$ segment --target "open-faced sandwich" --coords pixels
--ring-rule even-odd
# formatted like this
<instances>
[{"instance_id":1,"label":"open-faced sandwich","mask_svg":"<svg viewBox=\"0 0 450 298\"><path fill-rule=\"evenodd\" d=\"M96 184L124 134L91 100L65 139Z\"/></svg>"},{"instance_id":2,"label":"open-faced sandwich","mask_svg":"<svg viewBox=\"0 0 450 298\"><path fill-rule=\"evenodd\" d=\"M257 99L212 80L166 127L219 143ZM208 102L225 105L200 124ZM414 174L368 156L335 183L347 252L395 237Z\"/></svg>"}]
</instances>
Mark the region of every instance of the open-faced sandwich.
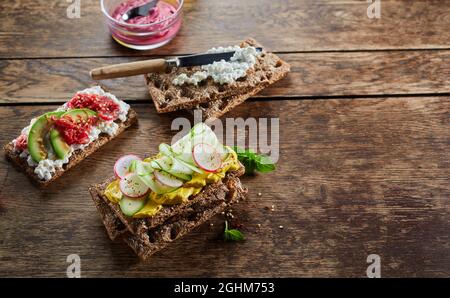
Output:
<instances>
[{"instance_id":1,"label":"open-faced sandwich","mask_svg":"<svg viewBox=\"0 0 450 298\"><path fill-rule=\"evenodd\" d=\"M204 119L218 118L260 91L286 76L290 70L290 66L276 55L267 51L253 39L247 39L239 45L227 47L219 47L210 49L205 53L214 53L235 52L229 61L223 60L204 65L192 67L173 67L168 72L147 74L146 78L149 92L158 113L164 113L184 109L191 111L195 109L202 109Z\"/></svg>"},{"instance_id":2,"label":"open-faced sandwich","mask_svg":"<svg viewBox=\"0 0 450 298\"><path fill-rule=\"evenodd\" d=\"M199 123L193 127L188 134L170 146L166 144L159 144L159 153L152 157L143 160L134 155L127 155L118 159L114 167L114 176L103 183L92 186L90 192L111 240L120 239L126 242L142 260L161 249L174 240L182 236L222 211L230 204L243 197L247 191L241 184L239 178L245 171L244 166L239 162L236 152L219 142L214 132L205 123Z\"/></svg>"},{"instance_id":3,"label":"open-faced sandwich","mask_svg":"<svg viewBox=\"0 0 450 298\"><path fill-rule=\"evenodd\" d=\"M118 99L113 95L104 91L99 85L78 92L73 98L54 111L49 112L32 119L29 125L25 127L17 138L4 146L5 155L18 169L22 171L35 183L40 186L46 186L59 177L66 171L80 162L99 148L137 121L137 115L128 104Z\"/></svg>"}]
</instances>

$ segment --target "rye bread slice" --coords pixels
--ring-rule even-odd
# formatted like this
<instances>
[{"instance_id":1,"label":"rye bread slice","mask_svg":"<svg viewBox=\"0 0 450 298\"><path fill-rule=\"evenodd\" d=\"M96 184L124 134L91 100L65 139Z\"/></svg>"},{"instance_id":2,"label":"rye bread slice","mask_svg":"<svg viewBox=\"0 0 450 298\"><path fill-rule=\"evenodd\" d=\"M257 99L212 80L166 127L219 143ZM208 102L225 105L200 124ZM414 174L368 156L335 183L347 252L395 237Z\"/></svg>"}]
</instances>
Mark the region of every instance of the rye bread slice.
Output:
<instances>
[{"instance_id":1,"label":"rye bread slice","mask_svg":"<svg viewBox=\"0 0 450 298\"><path fill-rule=\"evenodd\" d=\"M216 83L210 78L202 82L197 86L189 84L185 84L181 86L176 86L172 84L173 79L180 74L183 73L190 75L200 70L200 66L189 68L174 68L169 73L159 74L157 73L147 74L146 77L149 92L158 113L163 113L175 111L181 109L192 109L201 104L210 104L215 101L223 101L230 98L233 103L227 104L230 100L217 105L229 110L244 101L249 97L257 93L268 86L285 77L290 70L290 66L276 55L263 50L262 54L258 56L257 61L253 68L247 71L247 75L233 83L221 85ZM248 39L240 44L241 47L253 46L258 47L263 47L252 39ZM216 112L214 114L218 115L220 113Z\"/></svg>"},{"instance_id":2,"label":"rye bread slice","mask_svg":"<svg viewBox=\"0 0 450 298\"><path fill-rule=\"evenodd\" d=\"M69 159L69 162L60 169L57 169L55 173L50 180L46 181L40 179L34 172L34 167L29 166L25 158L21 158L19 153L14 150L14 144L11 142L5 145L3 149L6 157L17 169L25 174L33 183L39 187L46 187L51 183L60 177L68 170L76 165L107 143L122 133L126 129L137 122L137 114L134 110L130 108L125 122L115 122L119 125L117 132L114 136L110 136L104 133L100 134L98 139L91 143L85 149L75 151Z\"/></svg>"},{"instance_id":3,"label":"rye bread slice","mask_svg":"<svg viewBox=\"0 0 450 298\"><path fill-rule=\"evenodd\" d=\"M123 223L114 211L105 201L97 191L91 188L92 197L97 207L107 231L111 239L115 239L119 237L132 248L141 260L146 260L149 256L165 247L173 241L181 237L194 229L224 210L230 204L231 204L245 196L247 191L241 184L239 178L233 175L227 175L223 181L205 187L202 192L195 196L195 203L186 208L180 209L181 213L171 209L173 215L158 225L146 230L142 229L138 232L133 234L124 227Z\"/></svg>"},{"instance_id":4,"label":"rye bread slice","mask_svg":"<svg viewBox=\"0 0 450 298\"><path fill-rule=\"evenodd\" d=\"M245 172L245 167L241 164L241 166L239 170L228 172L223 181L205 186L201 193L190 198L188 202L182 204L178 204L170 206L164 206L164 208L153 217L141 218L133 218L125 216L118 205L109 201L104 194L104 192L109 183L110 183L116 179L112 177L102 183L91 186L89 190L94 201L101 214L105 214L100 209L103 209L106 204L114 215L114 219L101 216L111 240L114 240L123 233L117 231L120 230L126 231L132 234L144 233L162 224L171 217L175 217L179 215L187 212L195 206L207 204L210 199L207 199L209 193L213 193L219 189L218 187L230 179L242 176ZM123 229L119 229L115 228L117 218L124 227Z\"/></svg>"}]
</instances>

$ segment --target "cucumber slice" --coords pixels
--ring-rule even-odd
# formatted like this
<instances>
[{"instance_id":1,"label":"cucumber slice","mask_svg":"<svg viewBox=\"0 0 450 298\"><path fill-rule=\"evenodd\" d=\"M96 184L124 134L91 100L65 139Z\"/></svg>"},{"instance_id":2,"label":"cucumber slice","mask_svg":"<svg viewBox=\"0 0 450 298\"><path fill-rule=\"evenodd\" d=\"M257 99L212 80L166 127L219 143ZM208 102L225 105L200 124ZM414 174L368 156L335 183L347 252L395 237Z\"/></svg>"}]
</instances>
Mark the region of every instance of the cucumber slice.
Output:
<instances>
[{"instance_id":1,"label":"cucumber slice","mask_svg":"<svg viewBox=\"0 0 450 298\"><path fill-rule=\"evenodd\" d=\"M172 156L173 154L172 150L170 146L164 143L161 143L159 146L159 151L163 154L167 156Z\"/></svg>"},{"instance_id":2,"label":"cucumber slice","mask_svg":"<svg viewBox=\"0 0 450 298\"><path fill-rule=\"evenodd\" d=\"M153 169L158 169L160 170L161 168L159 164L154 160L150 162L150 166L151 165Z\"/></svg>"},{"instance_id":3,"label":"cucumber slice","mask_svg":"<svg viewBox=\"0 0 450 298\"><path fill-rule=\"evenodd\" d=\"M178 159L172 157L172 165L169 172L173 174L174 173L178 173L186 175L192 175L193 171L192 169L179 162Z\"/></svg>"},{"instance_id":4,"label":"cucumber slice","mask_svg":"<svg viewBox=\"0 0 450 298\"><path fill-rule=\"evenodd\" d=\"M200 169L195 166L188 163L187 163L181 159L180 159L177 157L172 157L175 159L181 164L186 167L190 169L194 172L196 172L203 175L204 171ZM191 155L192 157L192 154Z\"/></svg>"},{"instance_id":5,"label":"cucumber slice","mask_svg":"<svg viewBox=\"0 0 450 298\"><path fill-rule=\"evenodd\" d=\"M152 164L153 168L158 169L167 173L177 178L187 181L191 180L192 178L191 174L194 172L188 168L183 166L173 158L165 155L153 161L154 165ZM174 165L178 165L178 167L174 167Z\"/></svg>"},{"instance_id":6,"label":"cucumber slice","mask_svg":"<svg viewBox=\"0 0 450 298\"><path fill-rule=\"evenodd\" d=\"M157 180L156 179L153 173L149 173L151 174L144 175L140 175L141 180L154 192L157 194L162 194L170 192L178 188L179 187L171 187L163 185Z\"/></svg>"},{"instance_id":7,"label":"cucumber slice","mask_svg":"<svg viewBox=\"0 0 450 298\"><path fill-rule=\"evenodd\" d=\"M183 182L172 175L164 171L154 171L155 178L163 185L165 186L178 188L182 186L183 184Z\"/></svg>"},{"instance_id":8,"label":"cucumber slice","mask_svg":"<svg viewBox=\"0 0 450 298\"><path fill-rule=\"evenodd\" d=\"M140 199L140 200L129 198L125 196L124 195L119 204L121 210L124 214L128 216L132 216L144 207L146 202L146 199Z\"/></svg>"},{"instance_id":9,"label":"cucumber slice","mask_svg":"<svg viewBox=\"0 0 450 298\"><path fill-rule=\"evenodd\" d=\"M136 164L135 168L135 172L140 176L141 175L145 175L153 172L153 168L151 162L138 161Z\"/></svg>"}]
</instances>

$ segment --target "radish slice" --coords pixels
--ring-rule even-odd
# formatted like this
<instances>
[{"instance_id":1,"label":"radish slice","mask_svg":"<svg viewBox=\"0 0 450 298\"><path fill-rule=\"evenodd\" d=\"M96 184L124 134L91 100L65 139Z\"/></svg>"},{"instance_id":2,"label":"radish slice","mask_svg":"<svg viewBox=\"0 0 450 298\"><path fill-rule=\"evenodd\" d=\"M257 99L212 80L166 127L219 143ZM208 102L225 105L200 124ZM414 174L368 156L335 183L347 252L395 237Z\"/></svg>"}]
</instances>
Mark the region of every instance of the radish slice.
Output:
<instances>
[{"instance_id":1,"label":"radish slice","mask_svg":"<svg viewBox=\"0 0 450 298\"><path fill-rule=\"evenodd\" d=\"M193 158L195 162L199 167L205 171L210 172L214 172L218 170L222 165L222 161L221 154L212 146L206 143L203 143L195 145L192 151Z\"/></svg>"},{"instance_id":2,"label":"radish slice","mask_svg":"<svg viewBox=\"0 0 450 298\"><path fill-rule=\"evenodd\" d=\"M121 192L126 196L133 198L139 198L144 196L148 193L150 189L140 178L136 173L130 173L125 176L125 177L121 179L119 184Z\"/></svg>"},{"instance_id":3,"label":"radish slice","mask_svg":"<svg viewBox=\"0 0 450 298\"><path fill-rule=\"evenodd\" d=\"M177 179L173 176L165 172L159 171L154 171L155 178L162 184L169 187L177 187L177 188L182 186L183 182Z\"/></svg>"},{"instance_id":4,"label":"radish slice","mask_svg":"<svg viewBox=\"0 0 450 298\"><path fill-rule=\"evenodd\" d=\"M141 160L138 156L130 154L131 155L125 155L119 158L116 162L114 166L114 172L116 177L120 179L124 178L128 173L129 175L129 168L133 160L141 161Z\"/></svg>"}]
</instances>

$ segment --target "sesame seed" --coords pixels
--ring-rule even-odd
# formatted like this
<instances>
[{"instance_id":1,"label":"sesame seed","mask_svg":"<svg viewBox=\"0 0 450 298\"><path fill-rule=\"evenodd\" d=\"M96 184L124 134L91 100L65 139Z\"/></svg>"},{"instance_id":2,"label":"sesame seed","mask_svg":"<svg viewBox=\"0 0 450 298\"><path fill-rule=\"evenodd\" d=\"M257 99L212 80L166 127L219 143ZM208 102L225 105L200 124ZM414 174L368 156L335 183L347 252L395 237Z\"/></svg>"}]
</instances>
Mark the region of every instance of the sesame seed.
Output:
<instances>
[{"instance_id":1,"label":"sesame seed","mask_svg":"<svg viewBox=\"0 0 450 298\"><path fill-rule=\"evenodd\" d=\"M262 196L262 192L261 194L260 192L256 195L261 196Z\"/></svg>"},{"instance_id":2,"label":"sesame seed","mask_svg":"<svg viewBox=\"0 0 450 298\"><path fill-rule=\"evenodd\" d=\"M261 227L261 224L257 224L258 227Z\"/></svg>"},{"instance_id":3,"label":"sesame seed","mask_svg":"<svg viewBox=\"0 0 450 298\"><path fill-rule=\"evenodd\" d=\"M278 227L281 229L285 228L281 225Z\"/></svg>"}]
</instances>

